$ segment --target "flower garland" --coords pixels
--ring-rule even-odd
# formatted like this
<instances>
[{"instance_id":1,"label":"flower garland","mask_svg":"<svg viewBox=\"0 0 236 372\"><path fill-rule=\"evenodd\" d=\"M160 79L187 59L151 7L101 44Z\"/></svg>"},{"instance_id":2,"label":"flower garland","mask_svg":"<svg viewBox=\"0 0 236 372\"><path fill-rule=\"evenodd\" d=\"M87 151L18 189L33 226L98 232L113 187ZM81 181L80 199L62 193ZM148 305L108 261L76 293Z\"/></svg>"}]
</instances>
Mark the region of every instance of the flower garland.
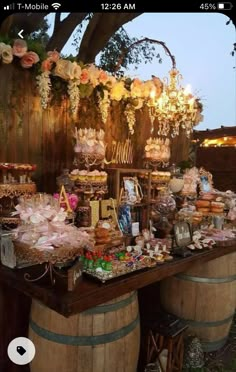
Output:
<instances>
[{"instance_id":1,"label":"flower garland","mask_svg":"<svg viewBox=\"0 0 236 372\"><path fill-rule=\"evenodd\" d=\"M102 121L105 124L107 120L109 110L110 106L110 101L109 97L108 92L109 91L105 90L103 92L103 98L102 95L99 91L98 96L98 104L101 115Z\"/></svg>"},{"instance_id":2,"label":"flower garland","mask_svg":"<svg viewBox=\"0 0 236 372\"><path fill-rule=\"evenodd\" d=\"M73 115L76 115L79 107L80 97L80 92L78 87L79 83L79 80L77 79L72 79L74 80L69 80L68 85L68 93L70 101L70 108Z\"/></svg>"},{"instance_id":3,"label":"flower garland","mask_svg":"<svg viewBox=\"0 0 236 372\"><path fill-rule=\"evenodd\" d=\"M131 135L134 134L134 127L136 119L135 118L135 109L133 105L131 104L127 104L127 105L124 112L125 115L127 120L129 131Z\"/></svg>"},{"instance_id":4,"label":"flower garland","mask_svg":"<svg viewBox=\"0 0 236 372\"><path fill-rule=\"evenodd\" d=\"M41 104L44 110L45 108L46 110L49 101L50 95L51 85L51 81L49 75L50 75L49 71L44 71L44 72L36 77L37 84L41 100Z\"/></svg>"},{"instance_id":5,"label":"flower garland","mask_svg":"<svg viewBox=\"0 0 236 372\"><path fill-rule=\"evenodd\" d=\"M30 68L41 62L40 73L36 78L38 88L42 106L45 110L50 102L52 85L50 76L55 76L60 78L67 82L67 92L69 97L71 113L76 114L78 110L80 101L80 97L89 97L94 90L98 98L98 105L103 123L106 123L111 101L124 101L125 105L125 115L127 120L130 133L134 134L135 118L135 111L145 106L149 107L150 103L150 98L154 92L155 100L161 96L163 89L163 85L160 79L155 77L150 80L144 81L137 79L131 79L127 77L117 78L92 64L80 66L81 64L60 57L60 54L56 51L47 52L47 57L41 61L37 53L28 50L26 41L17 38L13 43L13 46L4 43L0 43L0 60L4 64L8 64L12 63L15 57L19 59L20 65L24 68ZM195 126L202 118L200 114L202 108L199 104ZM151 121L155 120L151 116Z\"/></svg>"}]
</instances>

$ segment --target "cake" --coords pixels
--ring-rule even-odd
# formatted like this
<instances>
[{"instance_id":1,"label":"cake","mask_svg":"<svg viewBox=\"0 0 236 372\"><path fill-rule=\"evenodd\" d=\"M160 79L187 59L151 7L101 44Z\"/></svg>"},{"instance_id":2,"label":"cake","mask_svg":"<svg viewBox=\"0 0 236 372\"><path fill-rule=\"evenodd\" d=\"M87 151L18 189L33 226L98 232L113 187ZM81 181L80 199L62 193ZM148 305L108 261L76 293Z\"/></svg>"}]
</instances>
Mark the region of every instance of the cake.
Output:
<instances>
[{"instance_id":1,"label":"cake","mask_svg":"<svg viewBox=\"0 0 236 372\"><path fill-rule=\"evenodd\" d=\"M145 152L145 158L148 160L166 163L168 163L170 158L170 141L168 138L164 139L158 138L151 138L151 137L146 141Z\"/></svg>"}]
</instances>

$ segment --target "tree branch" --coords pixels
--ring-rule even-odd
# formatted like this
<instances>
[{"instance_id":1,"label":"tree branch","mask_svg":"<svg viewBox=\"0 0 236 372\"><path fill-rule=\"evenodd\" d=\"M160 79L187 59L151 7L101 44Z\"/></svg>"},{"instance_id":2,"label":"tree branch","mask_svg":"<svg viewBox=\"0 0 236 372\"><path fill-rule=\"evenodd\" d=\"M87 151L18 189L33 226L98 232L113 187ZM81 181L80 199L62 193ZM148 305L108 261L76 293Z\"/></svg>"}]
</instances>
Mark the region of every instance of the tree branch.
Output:
<instances>
[{"instance_id":1,"label":"tree branch","mask_svg":"<svg viewBox=\"0 0 236 372\"><path fill-rule=\"evenodd\" d=\"M87 27L84 33L83 39L82 39L77 59L82 61L86 63L90 63L94 62L96 55L104 48L111 37L122 25L135 18L139 16L142 13L105 13L95 13L92 18Z\"/></svg>"},{"instance_id":2,"label":"tree branch","mask_svg":"<svg viewBox=\"0 0 236 372\"><path fill-rule=\"evenodd\" d=\"M57 49L58 52L60 52L70 37L77 25L81 23L84 19L88 13L70 13L63 21L59 21L58 18L59 17L55 18L55 22L54 29L53 33L46 47L47 50L50 50Z\"/></svg>"},{"instance_id":3,"label":"tree branch","mask_svg":"<svg viewBox=\"0 0 236 372\"><path fill-rule=\"evenodd\" d=\"M55 18L54 24L54 28L53 33L58 31L61 24L61 20L60 22L61 17L61 13L56 13Z\"/></svg>"},{"instance_id":4,"label":"tree branch","mask_svg":"<svg viewBox=\"0 0 236 372\"><path fill-rule=\"evenodd\" d=\"M10 16L5 19L1 25L0 30L0 35L7 35L10 33L11 29L16 28L20 30L23 29L25 35L28 35L38 29L40 24L44 18L46 16L50 13L49 12L47 13L17 13Z\"/></svg>"},{"instance_id":5,"label":"tree branch","mask_svg":"<svg viewBox=\"0 0 236 372\"><path fill-rule=\"evenodd\" d=\"M172 68L175 69L176 67L176 61L174 55L173 56L169 49L163 41L147 38L143 38L133 43L128 47L123 50L120 56L116 66L115 68L115 72L117 72L119 69L122 63L124 58L128 51L129 51L134 47L139 44L144 43L142 42L156 43L160 45L164 48L166 54L171 58L172 64Z\"/></svg>"}]
</instances>

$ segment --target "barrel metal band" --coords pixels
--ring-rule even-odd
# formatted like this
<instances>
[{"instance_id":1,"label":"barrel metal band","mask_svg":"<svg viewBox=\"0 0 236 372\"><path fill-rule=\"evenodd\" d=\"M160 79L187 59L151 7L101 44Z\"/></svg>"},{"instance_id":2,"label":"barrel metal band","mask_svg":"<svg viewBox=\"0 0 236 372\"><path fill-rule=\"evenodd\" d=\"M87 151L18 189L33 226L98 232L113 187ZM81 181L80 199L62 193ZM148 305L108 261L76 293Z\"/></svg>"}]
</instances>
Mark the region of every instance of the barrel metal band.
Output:
<instances>
[{"instance_id":1,"label":"barrel metal band","mask_svg":"<svg viewBox=\"0 0 236 372\"><path fill-rule=\"evenodd\" d=\"M211 327L220 326L224 324L228 323L233 319L234 315L234 312L232 315L227 318L223 319L224 320L212 321L200 321L185 319L183 320L185 321L189 324L188 325L195 327Z\"/></svg>"},{"instance_id":2,"label":"barrel metal band","mask_svg":"<svg viewBox=\"0 0 236 372\"><path fill-rule=\"evenodd\" d=\"M118 302L110 304L106 304L95 307L96 308L89 309L83 312L83 314L98 314L110 312L118 310L130 304L135 300L137 296L137 292L135 290L130 296Z\"/></svg>"},{"instance_id":3,"label":"barrel metal band","mask_svg":"<svg viewBox=\"0 0 236 372\"><path fill-rule=\"evenodd\" d=\"M207 342L201 341L201 344L204 352L212 352L217 350L223 347L225 344L228 338L229 337L226 337L219 340L215 341L210 342L212 341Z\"/></svg>"},{"instance_id":4,"label":"barrel metal band","mask_svg":"<svg viewBox=\"0 0 236 372\"><path fill-rule=\"evenodd\" d=\"M30 326L35 333L41 337L50 341L57 343L66 345L79 346L94 346L96 345L110 343L124 337L134 330L138 326L139 322L139 314L135 320L128 325L116 331L109 333L101 335L93 336L75 336L59 334L50 331L43 328L38 325L31 319L30 322Z\"/></svg>"},{"instance_id":5,"label":"barrel metal band","mask_svg":"<svg viewBox=\"0 0 236 372\"><path fill-rule=\"evenodd\" d=\"M236 275L228 276L230 277L214 278L209 278L190 276L185 274L179 273L181 274L176 274L175 277L177 277L179 279L185 280L193 282L206 283L212 284L227 283L236 280Z\"/></svg>"}]
</instances>

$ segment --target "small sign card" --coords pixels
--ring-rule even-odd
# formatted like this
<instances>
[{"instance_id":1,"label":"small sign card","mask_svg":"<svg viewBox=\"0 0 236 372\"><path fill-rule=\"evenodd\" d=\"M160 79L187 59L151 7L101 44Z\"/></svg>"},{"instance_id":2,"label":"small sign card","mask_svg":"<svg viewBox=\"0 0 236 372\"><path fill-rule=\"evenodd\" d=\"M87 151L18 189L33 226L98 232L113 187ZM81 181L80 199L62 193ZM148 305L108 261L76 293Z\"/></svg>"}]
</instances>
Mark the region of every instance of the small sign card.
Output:
<instances>
[{"instance_id":1,"label":"small sign card","mask_svg":"<svg viewBox=\"0 0 236 372\"><path fill-rule=\"evenodd\" d=\"M82 275L83 263L79 261L80 262L75 263L69 270L68 268L67 275L68 277L67 284L68 282L67 287L68 291L73 291L76 286L77 286L79 279Z\"/></svg>"},{"instance_id":2,"label":"small sign card","mask_svg":"<svg viewBox=\"0 0 236 372\"><path fill-rule=\"evenodd\" d=\"M191 244L192 240L192 236L190 224L186 222L179 222L174 225L174 236L177 247L185 247L190 244Z\"/></svg>"}]
</instances>

